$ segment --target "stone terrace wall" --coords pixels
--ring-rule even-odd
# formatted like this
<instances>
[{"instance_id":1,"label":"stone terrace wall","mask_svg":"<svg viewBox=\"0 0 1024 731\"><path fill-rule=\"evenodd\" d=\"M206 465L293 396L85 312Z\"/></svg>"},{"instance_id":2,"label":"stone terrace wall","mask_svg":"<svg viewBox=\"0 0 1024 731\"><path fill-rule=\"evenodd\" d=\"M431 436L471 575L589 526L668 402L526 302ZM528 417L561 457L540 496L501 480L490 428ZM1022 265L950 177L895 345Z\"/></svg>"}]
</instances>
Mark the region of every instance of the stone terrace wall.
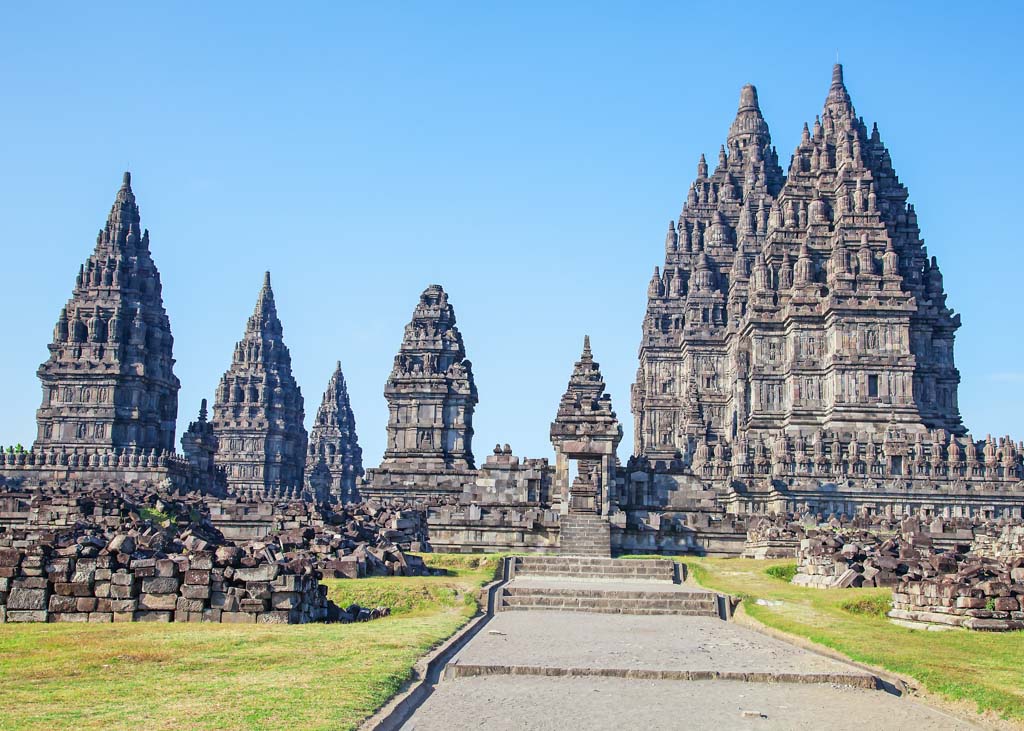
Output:
<instances>
[{"instance_id":1,"label":"stone terrace wall","mask_svg":"<svg viewBox=\"0 0 1024 731\"><path fill-rule=\"evenodd\" d=\"M241 549L219 549L214 553L173 554L163 558L134 556L132 538L118 535L98 556L74 555L77 548L93 544L74 544L72 551L40 545L30 548L0 548L0 622L110 622L121 621L279 623L301 623L328 619L333 614L317 575L307 566L290 566L244 558ZM334 619L341 618L334 607Z\"/></svg>"}]
</instances>

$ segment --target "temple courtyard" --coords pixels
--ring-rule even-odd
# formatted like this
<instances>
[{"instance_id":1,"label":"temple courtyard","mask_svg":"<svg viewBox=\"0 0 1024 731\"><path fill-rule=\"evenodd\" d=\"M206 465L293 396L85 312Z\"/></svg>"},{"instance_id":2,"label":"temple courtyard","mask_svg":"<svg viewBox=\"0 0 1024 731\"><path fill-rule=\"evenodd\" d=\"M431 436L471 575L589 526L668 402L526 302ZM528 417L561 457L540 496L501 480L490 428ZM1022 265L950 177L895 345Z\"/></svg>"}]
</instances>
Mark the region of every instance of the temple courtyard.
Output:
<instances>
[{"instance_id":1,"label":"temple courtyard","mask_svg":"<svg viewBox=\"0 0 1024 731\"><path fill-rule=\"evenodd\" d=\"M688 558L675 577L637 578L648 568L616 581L516 573L497 593L498 612L472 620L481 588L494 578L501 562L494 557L426 555L428 565L448 571L444 576L325 580L334 602L391 605L392 616L366 623L293 626L202 624L8 624L0 627L0 676L7 701L0 728L309 728L564 728L566 715L587 728L639 727L820 728L822 707L828 709L830 727L1015 728L1024 720L1024 688L1018 666L1024 647L1022 633L932 632L901 628L877 612L884 589L817 590L793 585L767 572L792 562ZM408 685L412 666L468 622L481 622L471 639L454 654L409 718L368 717ZM638 583L652 604L643 615L622 614L619 610L638 595ZM732 618L721 620L718 596L726 593L743 598ZM687 698L685 715L670 713L682 696ZM765 633L784 629L785 640Z\"/></svg>"}]
</instances>

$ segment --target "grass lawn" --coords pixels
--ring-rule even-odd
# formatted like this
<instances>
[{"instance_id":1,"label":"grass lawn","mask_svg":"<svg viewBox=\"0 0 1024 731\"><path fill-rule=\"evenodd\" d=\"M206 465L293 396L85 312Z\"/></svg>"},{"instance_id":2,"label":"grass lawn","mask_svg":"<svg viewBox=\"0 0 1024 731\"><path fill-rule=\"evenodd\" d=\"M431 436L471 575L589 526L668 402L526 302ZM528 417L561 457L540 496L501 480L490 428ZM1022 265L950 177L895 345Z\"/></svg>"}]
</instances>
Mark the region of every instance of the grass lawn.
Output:
<instances>
[{"instance_id":1,"label":"grass lawn","mask_svg":"<svg viewBox=\"0 0 1024 731\"><path fill-rule=\"evenodd\" d=\"M746 614L769 626L838 650L852 659L912 677L928 691L950 700L976 704L978 711L990 711L1003 718L1017 722L1024 720L1024 632L1004 633L982 633L963 630L929 632L899 627L884 617L891 591L887 589L843 589L825 590L797 587L767 573L771 567L784 567L793 561L760 561L745 559L686 558L685 562L698 582L709 588L743 597ZM757 605L758 597L781 605ZM773 573L785 575L785 570L776 569Z\"/></svg>"},{"instance_id":2,"label":"grass lawn","mask_svg":"<svg viewBox=\"0 0 1024 731\"><path fill-rule=\"evenodd\" d=\"M82 624L0 625L0 729L351 729L387 700L408 677L416 660L456 631L475 613L477 589L492 579L499 561L496 557L425 555L428 565L449 569L451 576L326 581L331 598L341 605L392 606L393 616L368 623L294 626L195 624Z\"/></svg>"}]
</instances>

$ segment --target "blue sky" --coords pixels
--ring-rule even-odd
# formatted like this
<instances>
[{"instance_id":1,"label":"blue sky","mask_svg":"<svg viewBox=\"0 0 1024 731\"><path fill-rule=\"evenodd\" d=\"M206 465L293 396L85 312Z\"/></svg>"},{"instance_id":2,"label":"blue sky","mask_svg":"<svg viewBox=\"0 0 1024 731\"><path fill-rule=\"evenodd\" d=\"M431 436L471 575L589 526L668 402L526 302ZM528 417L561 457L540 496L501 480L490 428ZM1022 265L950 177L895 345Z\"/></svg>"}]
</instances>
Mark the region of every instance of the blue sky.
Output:
<instances>
[{"instance_id":1,"label":"blue sky","mask_svg":"<svg viewBox=\"0 0 1024 731\"><path fill-rule=\"evenodd\" d=\"M918 212L925 242L942 267L951 306L964 316L956 347L962 413L972 432L1023 435L1024 341L1019 337L1021 228L1018 217L1024 112L1020 3L858 3L844 16L811 4L572 4L366 3L297 3L290 6L250 3L6 4L0 11L0 221L0 309L4 314L0 443L31 442L40 391L34 371L45 358L53 325L129 165L164 287L181 382L178 435L215 388L256 299L263 270L270 269L309 424L337 359L348 379L367 467L379 462L385 436L384 382L420 290L437 281L450 293L477 377L476 452L480 460L498 440L529 456L549 456L548 428L585 333L590 334L626 435L619 455L632 451L629 400L650 272L663 258L664 227L678 214L701 151L713 159L728 130L743 83L754 82L785 168L804 123L820 111L838 51L858 113L877 123Z\"/></svg>"}]
</instances>

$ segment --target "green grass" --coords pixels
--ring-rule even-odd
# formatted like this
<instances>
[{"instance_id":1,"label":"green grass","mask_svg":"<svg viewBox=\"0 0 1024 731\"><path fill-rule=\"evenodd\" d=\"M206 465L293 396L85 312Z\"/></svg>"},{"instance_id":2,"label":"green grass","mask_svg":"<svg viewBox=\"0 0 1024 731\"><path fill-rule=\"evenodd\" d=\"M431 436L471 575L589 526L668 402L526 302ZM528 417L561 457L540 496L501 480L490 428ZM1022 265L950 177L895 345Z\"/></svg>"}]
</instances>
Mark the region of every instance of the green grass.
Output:
<instances>
[{"instance_id":1,"label":"green grass","mask_svg":"<svg viewBox=\"0 0 1024 731\"><path fill-rule=\"evenodd\" d=\"M685 558L693 578L708 588L744 597L744 612L767 625L836 650L853 659L911 677L928 691L952 701L963 702L1013 721L1024 721L1024 673L1020 672L1024 649L1024 632L1004 633L981 633L962 630L939 632L913 630L893 624L885 616L891 594L889 589L840 589L824 590L800 587L779 581L773 574L782 572L792 561L759 561L747 559ZM782 604L757 605L758 597Z\"/></svg>"},{"instance_id":2,"label":"green grass","mask_svg":"<svg viewBox=\"0 0 1024 731\"><path fill-rule=\"evenodd\" d=\"M393 602L394 616L360 624L284 626L262 625L159 624L80 625L76 624L0 625L0 686L4 702L0 717L0 729L352 729L402 687L417 659L458 630L475 612L478 589L494 577L498 557L423 555L428 565L448 569L450 575L437 577L324 581L332 597L371 606Z\"/></svg>"}]
</instances>

